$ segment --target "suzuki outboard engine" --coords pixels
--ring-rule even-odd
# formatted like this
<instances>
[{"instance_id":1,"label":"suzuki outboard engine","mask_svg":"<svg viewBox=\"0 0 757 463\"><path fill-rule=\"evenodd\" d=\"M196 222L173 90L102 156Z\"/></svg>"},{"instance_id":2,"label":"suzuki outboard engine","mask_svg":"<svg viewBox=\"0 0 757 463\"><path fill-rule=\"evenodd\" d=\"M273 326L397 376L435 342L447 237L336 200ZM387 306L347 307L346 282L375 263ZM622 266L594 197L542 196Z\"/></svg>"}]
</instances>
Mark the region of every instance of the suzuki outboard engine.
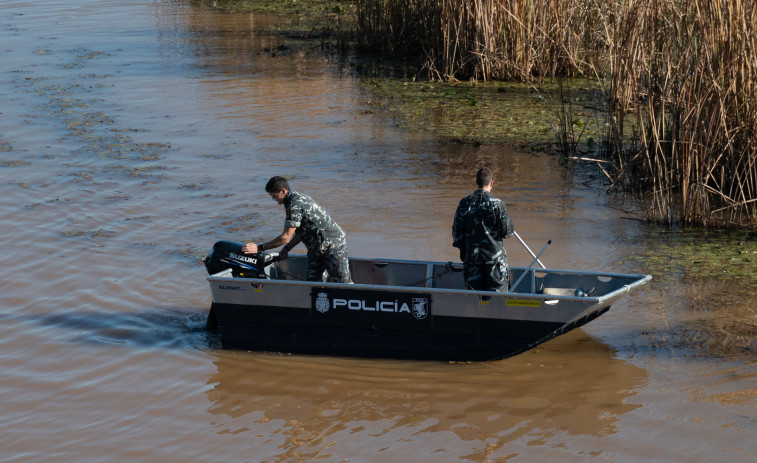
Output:
<instances>
[{"instance_id":1,"label":"suzuki outboard engine","mask_svg":"<svg viewBox=\"0 0 757 463\"><path fill-rule=\"evenodd\" d=\"M244 254L241 250L244 244L228 241L218 241L214 245L212 250L204 260L207 271L211 275L230 268L234 277L257 278L269 278L265 270L266 267L278 260L278 257L264 252L253 254Z\"/></svg>"}]
</instances>

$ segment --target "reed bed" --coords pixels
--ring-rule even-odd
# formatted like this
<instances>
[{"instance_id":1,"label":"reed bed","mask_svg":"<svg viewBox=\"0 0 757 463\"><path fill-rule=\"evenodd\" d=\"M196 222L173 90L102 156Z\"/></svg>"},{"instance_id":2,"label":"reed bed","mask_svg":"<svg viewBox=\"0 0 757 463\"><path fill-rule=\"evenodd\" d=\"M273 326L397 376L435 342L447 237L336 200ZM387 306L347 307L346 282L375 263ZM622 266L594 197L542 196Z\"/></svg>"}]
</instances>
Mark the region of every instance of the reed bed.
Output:
<instances>
[{"instance_id":1,"label":"reed bed","mask_svg":"<svg viewBox=\"0 0 757 463\"><path fill-rule=\"evenodd\" d=\"M433 74L447 79L472 78L487 80L501 80L515 78L526 80L540 76L570 75L597 67L604 45L597 39L600 35L595 28L596 9L606 9L606 2L595 0L382 0L356 0L358 28L363 45L374 50L391 53L412 54L422 53L426 59L426 67Z\"/></svg>"},{"instance_id":2,"label":"reed bed","mask_svg":"<svg viewBox=\"0 0 757 463\"><path fill-rule=\"evenodd\" d=\"M651 193L649 218L657 222L730 226L757 224L757 21L757 2L748 0L356 0L358 34L362 45L385 53L423 56L430 78L447 80L466 79L496 80L519 79L537 85L543 79L562 79L580 75L593 79L604 94L604 141L601 152L615 169L606 169L612 187ZM567 141L571 124L561 119L561 146L576 146Z\"/></svg>"},{"instance_id":3,"label":"reed bed","mask_svg":"<svg viewBox=\"0 0 757 463\"><path fill-rule=\"evenodd\" d=\"M725 0L659 0L655 2L625 2L618 22L610 27L612 97L609 104L618 121L629 108L633 108L633 121L639 132L637 146L615 143L621 180L628 184L636 182L653 192L653 216L657 221L726 226L757 223L757 29L757 6L753 1Z\"/></svg>"}]
</instances>

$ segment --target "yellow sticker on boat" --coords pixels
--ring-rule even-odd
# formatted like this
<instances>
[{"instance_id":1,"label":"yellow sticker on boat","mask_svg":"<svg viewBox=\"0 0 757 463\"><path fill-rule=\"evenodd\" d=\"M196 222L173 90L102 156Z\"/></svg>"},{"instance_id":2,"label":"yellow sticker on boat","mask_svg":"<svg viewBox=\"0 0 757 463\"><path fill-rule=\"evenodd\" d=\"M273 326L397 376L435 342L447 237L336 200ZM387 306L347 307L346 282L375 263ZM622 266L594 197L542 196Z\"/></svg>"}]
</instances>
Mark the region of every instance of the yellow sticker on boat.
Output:
<instances>
[{"instance_id":1,"label":"yellow sticker on boat","mask_svg":"<svg viewBox=\"0 0 757 463\"><path fill-rule=\"evenodd\" d=\"M507 300L506 303L507 306L531 307L541 307L541 301L537 300Z\"/></svg>"}]
</instances>

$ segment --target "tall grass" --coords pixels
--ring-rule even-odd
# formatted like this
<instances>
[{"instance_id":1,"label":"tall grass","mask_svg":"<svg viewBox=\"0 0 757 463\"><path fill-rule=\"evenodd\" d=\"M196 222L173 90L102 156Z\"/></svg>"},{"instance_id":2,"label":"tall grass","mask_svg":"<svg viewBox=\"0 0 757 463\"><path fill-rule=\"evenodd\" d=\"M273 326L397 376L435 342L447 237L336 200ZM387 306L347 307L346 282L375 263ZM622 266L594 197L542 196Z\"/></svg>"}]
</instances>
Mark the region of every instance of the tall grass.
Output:
<instances>
[{"instance_id":1,"label":"tall grass","mask_svg":"<svg viewBox=\"0 0 757 463\"><path fill-rule=\"evenodd\" d=\"M357 0L358 24L364 46L385 52L424 53L429 71L445 78L476 78L484 80L497 80L513 78L529 79L536 76L568 75L595 67L603 46L596 38L595 8L605 8L606 2L597 0Z\"/></svg>"},{"instance_id":2,"label":"tall grass","mask_svg":"<svg viewBox=\"0 0 757 463\"><path fill-rule=\"evenodd\" d=\"M431 77L445 79L522 80L535 83L544 78L561 78L581 75L594 79L605 94L606 128L603 153L614 164L612 186L651 192L650 218L658 222L728 226L757 223L757 21L757 2L750 0L356 0L359 34L364 45L387 53L422 54ZM562 133L562 146L573 146Z\"/></svg>"},{"instance_id":3,"label":"tall grass","mask_svg":"<svg viewBox=\"0 0 757 463\"><path fill-rule=\"evenodd\" d=\"M654 202L653 215L658 221L721 225L737 225L744 222L757 223L757 50L757 5L753 1L727 0L659 0L655 2L626 2L618 21L609 24L613 87L611 109L621 118L625 110L632 107L635 126L639 128L639 146L623 146L621 172L628 182L639 180L643 187L651 187Z\"/></svg>"}]
</instances>

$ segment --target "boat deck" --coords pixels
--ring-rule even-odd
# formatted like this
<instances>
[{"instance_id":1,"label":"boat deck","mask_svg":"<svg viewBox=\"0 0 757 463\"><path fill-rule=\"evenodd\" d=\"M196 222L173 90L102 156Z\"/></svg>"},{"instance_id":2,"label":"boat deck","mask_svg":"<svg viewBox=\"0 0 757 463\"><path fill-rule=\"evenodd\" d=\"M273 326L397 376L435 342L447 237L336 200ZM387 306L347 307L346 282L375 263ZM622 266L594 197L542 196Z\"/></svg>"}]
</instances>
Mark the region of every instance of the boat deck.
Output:
<instances>
[{"instance_id":1,"label":"boat deck","mask_svg":"<svg viewBox=\"0 0 757 463\"><path fill-rule=\"evenodd\" d=\"M410 288L417 288L466 291L463 278L463 267L462 263L399 260L393 259L380 260L364 258L350 258L350 268L354 284ZM640 276L635 274L604 273L569 270L510 267L509 280L511 284L518 283L517 287L510 287L510 293L557 296L576 296L580 289L579 297L600 297L637 282ZM295 281L304 281L307 268L307 259L303 256L292 256L267 268L266 273L272 280Z\"/></svg>"}]
</instances>

